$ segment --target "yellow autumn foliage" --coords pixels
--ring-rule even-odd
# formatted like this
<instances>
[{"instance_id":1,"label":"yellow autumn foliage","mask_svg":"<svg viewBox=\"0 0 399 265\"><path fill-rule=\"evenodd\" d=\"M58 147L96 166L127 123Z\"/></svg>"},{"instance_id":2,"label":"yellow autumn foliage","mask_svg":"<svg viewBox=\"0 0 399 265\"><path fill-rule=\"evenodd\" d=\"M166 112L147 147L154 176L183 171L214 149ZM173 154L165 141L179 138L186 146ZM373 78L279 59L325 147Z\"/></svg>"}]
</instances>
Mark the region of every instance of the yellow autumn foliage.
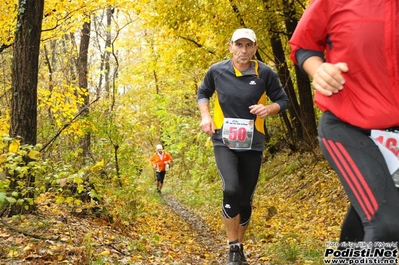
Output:
<instances>
[{"instance_id":1,"label":"yellow autumn foliage","mask_svg":"<svg viewBox=\"0 0 399 265\"><path fill-rule=\"evenodd\" d=\"M38 151L34 150L30 150L28 154L28 157L33 160L39 160L42 156L42 154Z\"/></svg>"},{"instance_id":2,"label":"yellow autumn foliage","mask_svg":"<svg viewBox=\"0 0 399 265\"><path fill-rule=\"evenodd\" d=\"M19 149L20 144L20 140L14 139L12 139L9 145L9 152L14 153L16 153Z\"/></svg>"}]
</instances>

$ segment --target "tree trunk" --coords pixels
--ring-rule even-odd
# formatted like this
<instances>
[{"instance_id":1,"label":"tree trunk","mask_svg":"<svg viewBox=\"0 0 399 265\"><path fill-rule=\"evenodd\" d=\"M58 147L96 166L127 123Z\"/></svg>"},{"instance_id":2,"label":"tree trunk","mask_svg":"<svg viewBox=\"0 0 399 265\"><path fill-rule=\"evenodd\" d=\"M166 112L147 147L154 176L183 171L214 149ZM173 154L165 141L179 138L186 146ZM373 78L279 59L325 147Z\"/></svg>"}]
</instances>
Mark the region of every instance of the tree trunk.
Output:
<instances>
[{"instance_id":1,"label":"tree trunk","mask_svg":"<svg viewBox=\"0 0 399 265\"><path fill-rule=\"evenodd\" d=\"M294 150L298 139L301 140L303 136L302 129L300 122L300 114L301 114L298 102L296 96L293 84L291 79L290 74L285 57L282 43L279 35L272 32L270 32L271 40L271 44L273 52L275 64L277 69L278 76L287 94L290 101L290 104L288 109L290 114L291 120L285 119L285 124L287 128L290 139L290 148Z\"/></svg>"},{"instance_id":2,"label":"tree trunk","mask_svg":"<svg viewBox=\"0 0 399 265\"><path fill-rule=\"evenodd\" d=\"M304 135L304 139L310 149L312 149L316 146L317 142L317 128L315 115L314 108L312 91L308 75L301 71L298 66L295 66L295 71L297 79L298 89L298 93L300 104L301 121ZM293 0L283 0L284 7L283 9L285 19L285 23L289 39L291 38L294 31L299 21L296 18L295 4Z\"/></svg>"},{"instance_id":3,"label":"tree trunk","mask_svg":"<svg viewBox=\"0 0 399 265\"><path fill-rule=\"evenodd\" d=\"M104 76L105 80L105 89L107 97L111 96L110 95L110 69L111 71L110 64L110 59L111 39L111 27L112 19L113 9L109 8L108 7L106 11L107 25L106 38L104 54L105 74ZM112 98L113 103L112 106L114 106L114 104L115 98Z\"/></svg>"},{"instance_id":4,"label":"tree trunk","mask_svg":"<svg viewBox=\"0 0 399 265\"><path fill-rule=\"evenodd\" d=\"M40 42L42 21L44 4L44 0L32 0L28 1L19 1L19 6L18 10L23 10L18 14L16 31L13 51L12 78L11 120L10 137L21 137L23 143L35 145L37 140L36 138L37 128L37 93L38 71L38 66L40 47Z\"/></svg>"},{"instance_id":5,"label":"tree trunk","mask_svg":"<svg viewBox=\"0 0 399 265\"><path fill-rule=\"evenodd\" d=\"M11 89L12 93L11 104L11 119L10 136L20 138L23 144L35 145L37 141L37 97L38 67L40 48L40 44L42 21L44 5L44 0L32 0L28 1L19 1L17 25L13 47L12 74L12 82ZM34 187L35 177L29 172L23 175L19 175L15 174L10 176L10 189L17 192L21 198L34 198ZM13 204L9 214L13 215L34 210L34 204L25 209L25 204ZM29 162L29 157L24 157L23 162L26 166ZM19 183L27 183L24 185Z\"/></svg>"},{"instance_id":6,"label":"tree trunk","mask_svg":"<svg viewBox=\"0 0 399 265\"><path fill-rule=\"evenodd\" d=\"M91 22L85 22L82 29L81 34L81 38L79 56L78 65L79 85L80 89L87 91L88 87L87 72L88 74L88 51L90 39L90 28ZM91 138L90 133L87 133L81 142L82 147L83 151L83 163L85 163L87 157L89 157L90 152ZM84 96L84 103L81 107L82 112L83 116L87 116L89 113L89 106L90 102L89 93Z\"/></svg>"}]
</instances>

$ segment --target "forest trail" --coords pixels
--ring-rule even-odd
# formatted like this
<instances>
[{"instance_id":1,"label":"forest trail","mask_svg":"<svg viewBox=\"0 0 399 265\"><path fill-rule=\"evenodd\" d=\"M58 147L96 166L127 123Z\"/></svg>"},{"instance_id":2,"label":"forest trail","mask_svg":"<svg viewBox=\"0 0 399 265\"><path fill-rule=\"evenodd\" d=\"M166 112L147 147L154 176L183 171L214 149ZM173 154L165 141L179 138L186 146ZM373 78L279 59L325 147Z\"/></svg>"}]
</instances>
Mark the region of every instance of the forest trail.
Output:
<instances>
[{"instance_id":1,"label":"forest trail","mask_svg":"<svg viewBox=\"0 0 399 265\"><path fill-rule=\"evenodd\" d=\"M55 204L49 194L38 199L37 205L38 213L34 215L25 215L22 219L5 217L0 218L0 264L8 265L27 264L71 264L75 265L94 264L116 264L175 265L208 265L225 264L227 257L227 247L225 235L214 231L209 224L191 211L172 195L166 193L160 195L160 200L153 212L138 219L133 228L123 225L117 220L110 222L107 217L91 214L89 209L84 209L80 212L73 211L64 206ZM251 262L251 257L249 256L250 265L260 265L260 263Z\"/></svg>"},{"instance_id":2,"label":"forest trail","mask_svg":"<svg viewBox=\"0 0 399 265\"><path fill-rule=\"evenodd\" d=\"M227 237L223 234L217 233L209 226L207 222L202 219L186 207L177 199L170 195L161 195L163 199L174 213L186 222L192 230L191 231L194 235L195 239L201 247L201 250L197 256L203 258L202 260L194 259L193 261L192 257L187 257L187 260L184 260L182 264L193 264L197 265L203 264L222 265L227 262L228 249L227 246ZM264 261L261 263L254 260L260 254L247 252L247 260L252 265L267 265L268 263Z\"/></svg>"},{"instance_id":3,"label":"forest trail","mask_svg":"<svg viewBox=\"0 0 399 265\"><path fill-rule=\"evenodd\" d=\"M0 264L12 265L17 264L127 265L204 265L225 264L227 257L227 244L219 207L220 185L200 182L185 182L171 174L162 194L157 194L153 174L142 174L141 178L135 179L135 186L103 194L102 203L92 202L77 204L57 201L57 194L53 192L42 193L35 200L36 214L7 217L7 212L0 216ZM289 154L282 153L274 158L277 164L266 164L267 168L262 174L253 206L253 216L245 241L247 259L251 265L322 265L325 242L335 242L339 237L340 225L348 207L348 201L337 177L324 161L315 163L305 162L311 159L300 154ZM266 176L273 176L272 180Z\"/></svg>"},{"instance_id":4,"label":"forest trail","mask_svg":"<svg viewBox=\"0 0 399 265\"><path fill-rule=\"evenodd\" d=\"M169 195L161 195L164 200L173 212L177 214L181 218L191 227L192 231L195 235L195 240L199 243L202 248L203 253L199 255L202 257L206 257L206 254L212 253L215 254L214 260L208 264L224 264L226 257L226 247L223 243L227 240L224 236L217 234L210 228L208 224L195 214L188 209L175 198ZM187 264L193 262L188 256Z\"/></svg>"},{"instance_id":5,"label":"forest trail","mask_svg":"<svg viewBox=\"0 0 399 265\"><path fill-rule=\"evenodd\" d=\"M0 264L14 265L21 264L124 265L208 265L225 264L228 252L226 238L218 208L218 198L213 198L220 194L219 184L212 187L206 185L194 188L192 183L185 184L179 179L170 178L162 194L156 192L153 175L142 174L144 178L136 180L137 186L131 194L122 189L124 199L110 199L109 194L104 194L103 204L95 204L69 205L65 203L57 203L56 194L49 192L41 194L35 200L37 214L8 217L4 214L0 219ZM304 167L294 155L286 156L274 158L279 162L279 166L271 166L270 174L282 173L271 181L261 180L254 203L253 219L247 232L246 247L246 255L250 265L301 265L308 264L319 265L324 264L322 257L325 242L334 240L339 237L340 224L348 206L348 202L338 180L325 164L319 162L317 170L313 164ZM296 168L296 162L300 172L288 174L279 167ZM275 209L272 215L270 209Z\"/></svg>"}]
</instances>

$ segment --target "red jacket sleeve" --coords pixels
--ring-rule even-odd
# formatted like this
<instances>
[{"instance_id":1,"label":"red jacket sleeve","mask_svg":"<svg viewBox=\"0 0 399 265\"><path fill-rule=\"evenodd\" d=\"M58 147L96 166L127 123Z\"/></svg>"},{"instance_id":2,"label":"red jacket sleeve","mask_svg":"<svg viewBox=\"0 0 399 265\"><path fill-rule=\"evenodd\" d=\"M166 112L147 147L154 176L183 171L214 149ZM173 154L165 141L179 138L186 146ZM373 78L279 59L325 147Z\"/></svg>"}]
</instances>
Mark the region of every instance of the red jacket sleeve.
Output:
<instances>
[{"instance_id":1,"label":"red jacket sleeve","mask_svg":"<svg viewBox=\"0 0 399 265\"><path fill-rule=\"evenodd\" d=\"M292 37L289 42L291 50L290 59L296 64L298 64L296 57L296 51L300 49L311 50L320 52L324 53L326 48L328 32L327 23L329 18L330 0L313 0L309 5L305 11L298 24L294 32Z\"/></svg>"}]
</instances>

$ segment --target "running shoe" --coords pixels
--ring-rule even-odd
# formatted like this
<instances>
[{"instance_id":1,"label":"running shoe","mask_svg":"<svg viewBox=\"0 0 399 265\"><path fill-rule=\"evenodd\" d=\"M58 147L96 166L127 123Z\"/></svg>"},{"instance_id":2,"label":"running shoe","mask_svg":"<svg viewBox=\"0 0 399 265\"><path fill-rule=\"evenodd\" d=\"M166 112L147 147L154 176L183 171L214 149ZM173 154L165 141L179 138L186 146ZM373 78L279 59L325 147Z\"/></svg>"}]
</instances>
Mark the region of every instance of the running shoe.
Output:
<instances>
[{"instance_id":1,"label":"running shoe","mask_svg":"<svg viewBox=\"0 0 399 265\"><path fill-rule=\"evenodd\" d=\"M241 257L240 250L239 246L235 245L231 245L229 251L229 259L226 265L242 265L241 261Z\"/></svg>"}]
</instances>

